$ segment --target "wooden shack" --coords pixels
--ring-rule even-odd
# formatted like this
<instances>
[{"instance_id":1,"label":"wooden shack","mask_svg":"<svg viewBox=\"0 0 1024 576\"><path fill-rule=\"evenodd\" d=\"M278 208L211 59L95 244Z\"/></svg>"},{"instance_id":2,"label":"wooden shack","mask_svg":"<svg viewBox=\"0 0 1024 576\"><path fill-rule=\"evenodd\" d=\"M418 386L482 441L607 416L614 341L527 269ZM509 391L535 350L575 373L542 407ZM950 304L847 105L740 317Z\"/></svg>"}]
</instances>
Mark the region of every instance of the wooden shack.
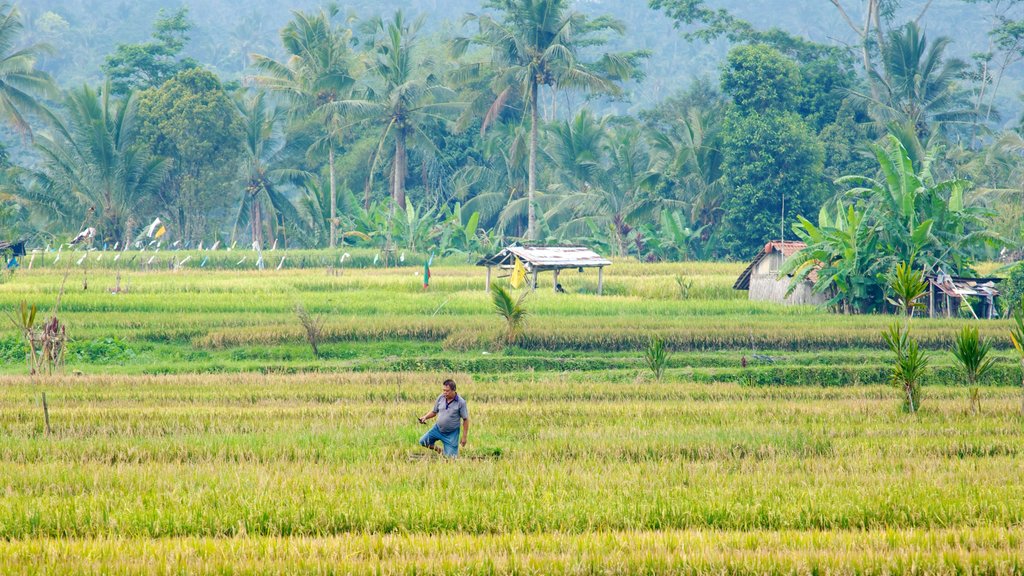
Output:
<instances>
[{"instance_id":1,"label":"wooden shack","mask_svg":"<svg viewBox=\"0 0 1024 576\"><path fill-rule=\"evenodd\" d=\"M758 253L739 277L732 288L739 290L747 290L749 300L774 302L793 305L820 305L828 302L828 295L823 293L813 293L813 286L818 277L813 270L808 276L788 297L786 296L791 280L789 276L779 277L779 271L786 260L800 250L806 247L805 243L796 241L769 241Z\"/></svg>"},{"instance_id":2,"label":"wooden shack","mask_svg":"<svg viewBox=\"0 0 1024 576\"><path fill-rule=\"evenodd\" d=\"M960 310L965 307L974 319L992 319L998 317L997 301L999 292L996 286L1003 279L993 277L981 278L953 277L940 270L926 276L929 290L927 302L929 317L944 316L948 318L959 316ZM976 305L971 304L971 299L976 300Z\"/></svg>"},{"instance_id":3,"label":"wooden shack","mask_svg":"<svg viewBox=\"0 0 1024 576\"><path fill-rule=\"evenodd\" d=\"M18 257L26 256L25 242L24 240L14 241L4 241L0 240L0 255L10 250L11 256Z\"/></svg>"},{"instance_id":4,"label":"wooden shack","mask_svg":"<svg viewBox=\"0 0 1024 576\"><path fill-rule=\"evenodd\" d=\"M560 271L567 269L576 269L582 272L586 268L598 268L598 295L603 293L603 268L613 263L584 246L524 246L517 244L512 244L494 255L485 257L476 264L486 268L485 290L490 291L493 269L511 271L514 267L517 258L521 261L527 273L532 288L536 290L539 272L551 271L554 275L553 288L557 290L559 285L558 278Z\"/></svg>"}]
</instances>

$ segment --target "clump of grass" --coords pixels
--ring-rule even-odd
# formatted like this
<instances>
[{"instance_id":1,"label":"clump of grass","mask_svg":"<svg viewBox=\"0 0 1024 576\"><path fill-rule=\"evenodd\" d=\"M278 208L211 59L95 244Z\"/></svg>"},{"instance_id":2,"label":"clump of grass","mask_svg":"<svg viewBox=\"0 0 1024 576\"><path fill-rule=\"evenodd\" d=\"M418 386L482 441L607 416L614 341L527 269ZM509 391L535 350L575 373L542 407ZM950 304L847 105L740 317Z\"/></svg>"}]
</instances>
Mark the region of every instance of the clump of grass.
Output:
<instances>
[{"instance_id":1,"label":"clump of grass","mask_svg":"<svg viewBox=\"0 0 1024 576\"><path fill-rule=\"evenodd\" d=\"M661 379L667 366L671 353L667 348L664 339L659 336L655 336L651 338L645 351L644 358L647 365L652 372L656 380Z\"/></svg>"}]
</instances>

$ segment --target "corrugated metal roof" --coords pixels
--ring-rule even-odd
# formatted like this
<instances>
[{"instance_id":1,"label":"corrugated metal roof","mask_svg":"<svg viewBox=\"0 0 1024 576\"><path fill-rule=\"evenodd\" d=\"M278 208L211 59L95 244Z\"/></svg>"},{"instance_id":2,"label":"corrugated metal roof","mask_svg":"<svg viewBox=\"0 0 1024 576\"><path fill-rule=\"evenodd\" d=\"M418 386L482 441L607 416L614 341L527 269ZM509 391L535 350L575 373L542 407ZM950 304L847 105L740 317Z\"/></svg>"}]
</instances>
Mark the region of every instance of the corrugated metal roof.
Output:
<instances>
[{"instance_id":1,"label":"corrugated metal roof","mask_svg":"<svg viewBox=\"0 0 1024 576\"><path fill-rule=\"evenodd\" d=\"M528 270L537 270L561 268L596 267L610 266L612 262L587 248L578 246L522 246L514 244L507 247L495 255L486 257L478 262L478 266L489 266L512 267L517 256Z\"/></svg>"}]
</instances>

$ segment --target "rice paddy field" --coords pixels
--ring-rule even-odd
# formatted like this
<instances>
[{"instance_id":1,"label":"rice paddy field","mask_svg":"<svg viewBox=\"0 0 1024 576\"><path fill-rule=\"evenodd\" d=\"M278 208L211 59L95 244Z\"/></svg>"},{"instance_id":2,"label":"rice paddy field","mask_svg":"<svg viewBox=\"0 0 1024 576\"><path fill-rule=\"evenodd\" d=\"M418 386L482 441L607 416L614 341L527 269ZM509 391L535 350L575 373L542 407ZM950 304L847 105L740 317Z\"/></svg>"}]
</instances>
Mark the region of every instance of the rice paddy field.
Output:
<instances>
[{"instance_id":1,"label":"rice paddy field","mask_svg":"<svg viewBox=\"0 0 1024 576\"><path fill-rule=\"evenodd\" d=\"M1024 426L1020 369L1011 355L1007 321L914 319L913 331L932 353L920 414L901 412L899 392L887 383L888 357L881 336L891 316L835 316L822 310L751 302L730 287L744 265L724 263L644 264L620 260L605 271L604 296L596 296L596 273L564 272L559 279L569 294L554 294L549 275L525 302L530 313L525 333L515 346L500 346L501 320L491 312L481 269L453 262L435 263L430 289L422 289L422 259L400 268L373 268L371 256L355 254L344 269L318 266L334 257L308 253L306 263L261 271L234 269L226 256L209 267L148 267L93 258L88 271L39 262L0 285L0 310L13 311L24 300L49 312L64 281L60 312L71 338L62 375L29 377L23 342L5 317L0 324L0 572L19 574L328 574L1024 574ZM470 440L456 461L445 460L415 445L425 428L415 418L428 410L447 376L455 379L471 410ZM997 364L980 389L981 411L973 411L948 349L957 328L971 321L994 343ZM663 379L655 380L642 359L651 336L663 337L673 352ZM314 357L295 312L298 303L324 323L320 358ZM47 435L40 398L46 393L51 432Z\"/></svg>"}]
</instances>

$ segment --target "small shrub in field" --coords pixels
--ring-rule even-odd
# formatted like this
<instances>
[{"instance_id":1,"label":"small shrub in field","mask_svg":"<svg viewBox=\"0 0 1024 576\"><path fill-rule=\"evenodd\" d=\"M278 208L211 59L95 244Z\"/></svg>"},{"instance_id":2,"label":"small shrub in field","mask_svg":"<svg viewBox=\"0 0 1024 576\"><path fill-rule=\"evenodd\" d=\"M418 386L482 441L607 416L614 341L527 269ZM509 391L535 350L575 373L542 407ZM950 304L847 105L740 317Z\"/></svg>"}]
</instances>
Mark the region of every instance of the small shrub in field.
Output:
<instances>
[{"instance_id":1,"label":"small shrub in field","mask_svg":"<svg viewBox=\"0 0 1024 576\"><path fill-rule=\"evenodd\" d=\"M117 337L106 337L73 344L69 347L72 357L75 361L97 364L109 364L123 362L135 358L136 354L134 350Z\"/></svg>"},{"instance_id":2,"label":"small shrub in field","mask_svg":"<svg viewBox=\"0 0 1024 576\"><path fill-rule=\"evenodd\" d=\"M895 297L889 301L897 306L905 317L912 317L915 310L925 308L924 302L920 302L927 293L928 285L923 271L915 271L909 263L899 263L889 278L889 287Z\"/></svg>"},{"instance_id":3,"label":"small shrub in field","mask_svg":"<svg viewBox=\"0 0 1024 576\"><path fill-rule=\"evenodd\" d=\"M495 282L492 286L492 301L495 312L505 321L503 338L507 344L512 344L522 335L528 313L525 307L525 300L528 294L525 290L518 299L514 299L509 292Z\"/></svg>"},{"instance_id":4,"label":"small shrub in field","mask_svg":"<svg viewBox=\"0 0 1024 576\"><path fill-rule=\"evenodd\" d=\"M683 275L678 274L674 276L678 291L679 298L684 300L689 298L693 282L691 279Z\"/></svg>"},{"instance_id":5,"label":"small shrub in field","mask_svg":"<svg viewBox=\"0 0 1024 576\"><path fill-rule=\"evenodd\" d=\"M321 358L319 347L323 337L323 328L325 320L321 315L311 316L302 304L297 304L295 308L295 312L303 328L307 342L310 346L315 358Z\"/></svg>"},{"instance_id":6,"label":"small shrub in field","mask_svg":"<svg viewBox=\"0 0 1024 576\"><path fill-rule=\"evenodd\" d=\"M981 337L977 328L965 325L957 335L953 348L953 353L959 368L963 374L970 389L971 411L980 412L980 392L976 387L979 380L991 371L994 365L994 360L988 356L991 347L990 343Z\"/></svg>"},{"instance_id":7,"label":"small shrub in field","mask_svg":"<svg viewBox=\"0 0 1024 576\"><path fill-rule=\"evenodd\" d=\"M661 379L671 354L666 347L664 339L656 336L652 337L645 351L645 361L657 380Z\"/></svg>"},{"instance_id":8,"label":"small shrub in field","mask_svg":"<svg viewBox=\"0 0 1024 576\"><path fill-rule=\"evenodd\" d=\"M904 401L904 408L913 415L920 407L920 386L928 367L928 355L920 349L918 343L898 323L894 323L884 334L885 341L890 349L895 355L891 373L891 382L902 390Z\"/></svg>"}]
</instances>

